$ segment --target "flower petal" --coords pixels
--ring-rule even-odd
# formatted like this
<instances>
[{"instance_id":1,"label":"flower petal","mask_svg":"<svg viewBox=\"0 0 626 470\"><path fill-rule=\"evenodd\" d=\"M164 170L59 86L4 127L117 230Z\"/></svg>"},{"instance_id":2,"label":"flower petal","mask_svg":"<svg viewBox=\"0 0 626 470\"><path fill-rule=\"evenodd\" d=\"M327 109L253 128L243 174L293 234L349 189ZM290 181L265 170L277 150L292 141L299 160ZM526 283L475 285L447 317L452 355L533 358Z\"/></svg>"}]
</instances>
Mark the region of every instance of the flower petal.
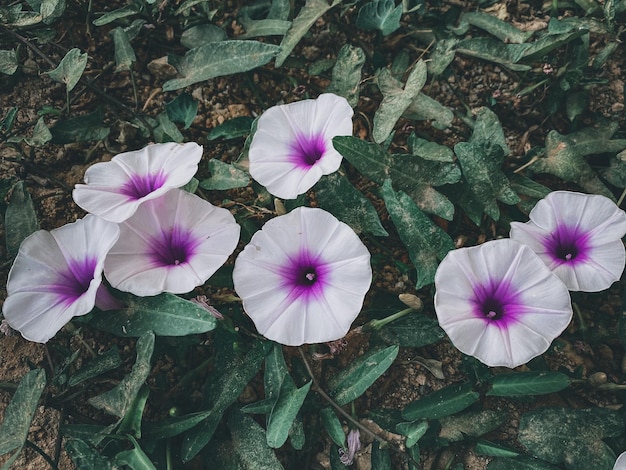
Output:
<instances>
[{"instance_id":1,"label":"flower petal","mask_svg":"<svg viewBox=\"0 0 626 470\"><path fill-rule=\"evenodd\" d=\"M352 135L352 110L346 99L333 94L322 94L315 100L307 100L270 108L260 117L249 149L250 173L253 178L268 189L275 196L287 199L292 199L309 190L322 176L337 171L343 158L333 147L332 138L338 135Z\"/></svg>"},{"instance_id":2,"label":"flower petal","mask_svg":"<svg viewBox=\"0 0 626 470\"><path fill-rule=\"evenodd\" d=\"M36 232L24 240L9 274L7 285L8 296L3 305L3 313L10 326L19 331L28 340L45 343L75 316L87 314L93 309L97 292L101 284L101 277L105 256L119 237L118 225L88 214L84 219L49 232L43 230Z\"/></svg>"},{"instance_id":3,"label":"flower petal","mask_svg":"<svg viewBox=\"0 0 626 470\"><path fill-rule=\"evenodd\" d=\"M194 143L179 144L175 143L151 144L140 150L119 154L110 161L97 163L88 168L85 174L85 184L77 184L73 192L73 198L80 207L113 222L122 222L131 216L144 201L156 198L166 193L169 189L181 187L189 181L197 171L198 163L202 156L202 147Z\"/></svg>"},{"instance_id":4,"label":"flower petal","mask_svg":"<svg viewBox=\"0 0 626 470\"><path fill-rule=\"evenodd\" d=\"M490 366L516 367L545 352L551 343L569 324L572 314L569 294L566 287L542 262L529 248L513 240L504 239L486 243L476 247L459 249L451 252L442 260L435 277L435 308L440 325L446 332L455 346L462 352L473 356Z\"/></svg>"},{"instance_id":5,"label":"flower petal","mask_svg":"<svg viewBox=\"0 0 626 470\"><path fill-rule=\"evenodd\" d=\"M622 452L618 457L613 468L613 470L626 470L626 452Z\"/></svg>"},{"instance_id":6,"label":"flower petal","mask_svg":"<svg viewBox=\"0 0 626 470\"><path fill-rule=\"evenodd\" d=\"M185 293L202 284L223 264L234 250L238 242L240 228L228 210L216 207L200 198L179 189L173 189L160 198L146 201L131 218L120 225L121 233L120 239L110 252L105 264L105 275L113 287L141 296L152 296L163 292Z\"/></svg>"},{"instance_id":7,"label":"flower petal","mask_svg":"<svg viewBox=\"0 0 626 470\"><path fill-rule=\"evenodd\" d=\"M333 341L344 336L361 309L365 295L371 283L370 255L366 248L349 226L339 221L330 214L320 209L301 207L287 214L268 221L238 256L233 274L234 288L242 299L245 311L253 320L258 331L268 338L287 345Z\"/></svg>"}]
</instances>

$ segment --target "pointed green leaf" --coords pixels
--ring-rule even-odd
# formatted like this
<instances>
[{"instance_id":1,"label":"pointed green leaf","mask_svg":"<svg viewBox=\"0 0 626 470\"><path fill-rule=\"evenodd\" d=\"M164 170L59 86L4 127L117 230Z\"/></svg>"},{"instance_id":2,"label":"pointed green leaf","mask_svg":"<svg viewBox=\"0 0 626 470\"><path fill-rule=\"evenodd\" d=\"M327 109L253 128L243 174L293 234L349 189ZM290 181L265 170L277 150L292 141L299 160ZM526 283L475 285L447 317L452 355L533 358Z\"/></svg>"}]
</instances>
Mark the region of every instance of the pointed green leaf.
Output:
<instances>
[{"instance_id":1,"label":"pointed green leaf","mask_svg":"<svg viewBox=\"0 0 626 470\"><path fill-rule=\"evenodd\" d=\"M77 142L96 140L101 140L107 137L110 131L109 127L103 127L104 112L100 106L92 113L57 122L50 130L53 137L51 142L55 144L65 144Z\"/></svg>"},{"instance_id":2,"label":"pointed green leaf","mask_svg":"<svg viewBox=\"0 0 626 470\"><path fill-rule=\"evenodd\" d=\"M208 163L208 167L211 174L211 177L200 182L200 187L209 190L224 190L236 188L245 187L250 183L250 177L247 172L235 167L233 164L225 163L219 160L211 159Z\"/></svg>"},{"instance_id":3,"label":"pointed green leaf","mask_svg":"<svg viewBox=\"0 0 626 470\"><path fill-rule=\"evenodd\" d=\"M343 45L338 54L337 59L332 71L332 78L330 83L326 90L327 93L333 93L347 99L350 106L355 107L358 103L362 72L361 71L366 59L364 51L361 48L348 44Z\"/></svg>"},{"instance_id":4,"label":"pointed green leaf","mask_svg":"<svg viewBox=\"0 0 626 470\"><path fill-rule=\"evenodd\" d=\"M213 24L200 24L187 29L182 33L180 41L182 45L183 45L189 49L192 49L207 44L219 42L227 39L227 33L221 28Z\"/></svg>"},{"instance_id":5,"label":"pointed green leaf","mask_svg":"<svg viewBox=\"0 0 626 470\"><path fill-rule=\"evenodd\" d=\"M500 410L484 410L480 411L471 411L462 413L458 413L451 416L447 416L440 419L441 429L439 433L439 437L449 442L457 442L465 439L468 437L477 437L487 433L497 428L509 418L508 413Z\"/></svg>"},{"instance_id":6,"label":"pointed green leaf","mask_svg":"<svg viewBox=\"0 0 626 470\"><path fill-rule=\"evenodd\" d=\"M381 450L379 441L375 441L372 443L372 447L371 466L372 470L392 470L390 452L388 446Z\"/></svg>"},{"instance_id":7,"label":"pointed green leaf","mask_svg":"<svg viewBox=\"0 0 626 470\"><path fill-rule=\"evenodd\" d=\"M92 22L96 26L102 26L110 23L118 19L123 18L134 15L139 13L139 4L131 4L123 7L106 13Z\"/></svg>"},{"instance_id":8,"label":"pointed green leaf","mask_svg":"<svg viewBox=\"0 0 626 470\"><path fill-rule=\"evenodd\" d=\"M4 417L0 429L0 455L6 454L12 451L16 451L2 467L8 469L19 454L27 438L30 426L41 395L46 384L46 377L44 369L35 369L27 373L21 380L10 402L4 412Z\"/></svg>"},{"instance_id":9,"label":"pointed green leaf","mask_svg":"<svg viewBox=\"0 0 626 470\"><path fill-rule=\"evenodd\" d=\"M183 124L185 129L188 129L191 125L197 114L198 106L198 102L190 95L186 93L182 93L170 102L165 104L166 113L171 121Z\"/></svg>"},{"instance_id":10,"label":"pointed green leaf","mask_svg":"<svg viewBox=\"0 0 626 470\"><path fill-rule=\"evenodd\" d=\"M607 153L618 153L626 148L626 139L610 140L617 128L617 122L606 126L589 127L568 135L562 135L554 130L549 132L546 138L545 155L537 160L530 168L535 172L552 174L566 181L575 182L588 192L602 195L614 199L613 194L602 182L584 158L589 155Z\"/></svg>"},{"instance_id":11,"label":"pointed green leaf","mask_svg":"<svg viewBox=\"0 0 626 470\"><path fill-rule=\"evenodd\" d=\"M330 381L330 394L340 406L342 406L353 401L363 394L392 364L398 354L399 348L396 346L391 346L381 350L374 350L363 355L342 371Z\"/></svg>"},{"instance_id":12,"label":"pointed green leaf","mask_svg":"<svg viewBox=\"0 0 626 470\"><path fill-rule=\"evenodd\" d=\"M520 195L525 195L537 199L541 199L548 195L551 191L549 188L523 175L516 173L509 173L507 176L513 189Z\"/></svg>"},{"instance_id":13,"label":"pointed green leaf","mask_svg":"<svg viewBox=\"0 0 626 470\"><path fill-rule=\"evenodd\" d=\"M95 314L89 321L91 326L123 337L138 337L150 331L159 336L183 336L208 332L214 329L216 325L216 319L209 311L196 304L169 293L164 293L156 296L144 297L138 297L128 294L122 295L121 300L126 306L122 309Z\"/></svg>"},{"instance_id":14,"label":"pointed green leaf","mask_svg":"<svg viewBox=\"0 0 626 470\"><path fill-rule=\"evenodd\" d=\"M474 450L476 454L481 455L495 457L515 457L520 455L520 452L512 448L481 439L479 439L476 444Z\"/></svg>"},{"instance_id":15,"label":"pointed green leaf","mask_svg":"<svg viewBox=\"0 0 626 470\"><path fill-rule=\"evenodd\" d=\"M347 224L358 234L365 232L378 236L388 236L387 232L383 227L376 210L371 201L353 186L346 177L336 172L321 178L314 188L320 207L330 212L343 222Z\"/></svg>"},{"instance_id":16,"label":"pointed green leaf","mask_svg":"<svg viewBox=\"0 0 626 470\"><path fill-rule=\"evenodd\" d=\"M346 436L343 430L341 423L333 409L330 407L326 407L320 410L320 416L322 424L331 439L338 447L346 447Z\"/></svg>"},{"instance_id":17,"label":"pointed green leaf","mask_svg":"<svg viewBox=\"0 0 626 470\"><path fill-rule=\"evenodd\" d=\"M0 121L0 132L9 132L12 128L18 111L18 107L13 107L8 110L6 114Z\"/></svg>"},{"instance_id":18,"label":"pointed green leaf","mask_svg":"<svg viewBox=\"0 0 626 470\"><path fill-rule=\"evenodd\" d=\"M235 409L229 413L227 424L232 436L233 446L234 452L241 462L243 470L255 470L259 469L270 470L283 470L283 466L281 465L273 451L268 445L265 431L251 418Z\"/></svg>"},{"instance_id":19,"label":"pointed green leaf","mask_svg":"<svg viewBox=\"0 0 626 470\"><path fill-rule=\"evenodd\" d=\"M273 36L284 36L290 28L292 24L290 21L275 19L270 19L254 20L248 17L243 16L239 19L245 29L246 33L238 37L241 39L247 39L256 37Z\"/></svg>"},{"instance_id":20,"label":"pointed green leaf","mask_svg":"<svg viewBox=\"0 0 626 470\"><path fill-rule=\"evenodd\" d=\"M408 405L402 412L402 417L407 420L414 421L420 419L437 419L457 413L463 410L478 400L480 396L477 392L473 391L471 383L467 383L450 385L417 400Z\"/></svg>"},{"instance_id":21,"label":"pointed green leaf","mask_svg":"<svg viewBox=\"0 0 626 470\"><path fill-rule=\"evenodd\" d=\"M555 467L542 460L532 458L525 456L520 456L516 458L496 458L489 463L487 467L488 470L558 470L560 467Z\"/></svg>"},{"instance_id":22,"label":"pointed green leaf","mask_svg":"<svg viewBox=\"0 0 626 470\"><path fill-rule=\"evenodd\" d=\"M6 211L4 220L7 254L12 257L16 255L23 240L30 235L39 229L39 225L34 205L30 193L26 190L24 181L19 181L13 186Z\"/></svg>"},{"instance_id":23,"label":"pointed green leaf","mask_svg":"<svg viewBox=\"0 0 626 470\"><path fill-rule=\"evenodd\" d=\"M77 468L83 470L113 470L113 463L107 458L101 455L95 447L80 439L71 438L64 442L64 449L67 453Z\"/></svg>"},{"instance_id":24,"label":"pointed green leaf","mask_svg":"<svg viewBox=\"0 0 626 470\"><path fill-rule=\"evenodd\" d=\"M357 16L356 27L367 30L380 30L384 37L397 30L400 26L400 21L403 11L402 2L396 6L394 0L373 0L362 6Z\"/></svg>"},{"instance_id":25,"label":"pointed green leaf","mask_svg":"<svg viewBox=\"0 0 626 470\"><path fill-rule=\"evenodd\" d=\"M433 120L432 126L438 129L444 129L450 127L454 118L454 114L452 110L442 105L437 101L422 93L419 93L406 110L403 115L405 118L413 120Z\"/></svg>"},{"instance_id":26,"label":"pointed green leaf","mask_svg":"<svg viewBox=\"0 0 626 470\"><path fill-rule=\"evenodd\" d=\"M587 29L579 28L573 28L572 31L561 34L547 34L536 41L523 45L528 46L523 49L521 60L525 62L532 62L542 58L551 52L588 33ZM553 18L550 23L552 24Z\"/></svg>"},{"instance_id":27,"label":"pointed green leaf","mask_svg":"<svg viewBox=\"0 0 626 470\"><path fill-rule=\"evenodd\" d=\"M600 408L586 409L542 408L525 413L520 420L518 438L521 444L527 448L531 454L550 463L556 464L563 463L568 470L611 470L615 461L615 455L602 438L618 436L624 432L624 420L619 412Z\"/></svg>"},{"instance_id":28,"label":"pointed green leaf","mask_svg":"<svg viewBox=\"0 0 626 470\"><path fill-rule=\"evenodd\" d=\"M226 139L232 139L246 136L252 132L252 126L255 120L255 119L249 116L239 116L226 121L223 124L219 125L210 131L207 135L207 140L213 140L221 138Z\"/></svg>"},{"instance_id":29,"label":"pointed green leaf","mask_svg":"<svg viewBox=\"0 0 626 470\"><path fill-rule=\"evenodd\" d=\"M154 130L154 135L156 142L160 143L169 142L176 142L181 143L184 139L184 137L177 127L169 118L166 112L161 112L157 117L157 126Z\"/></svg>"},{"instance_id":30,"label":"pointed green leaf","mask_svg":"<svg viewBox=\"0 0 626 470\"><path fill-rule=\"evenodd\" d=\"M289 387L286 391L290 392L296 389L295 383L289 374L284 358L282 347L279 343L273 343L271 349L265 358L264 379L264 390L266 399L270 399L276 402L283 388L283 383L286 381Z\"/></svg>"},{"instance_id":31,"label":"pointed green leaf","mask_svg":"<svg viewBox=\"0 0 626 470\"><path fill-rule=\"evenodd\" d=\"M258 371L267 352L267 343L256 343L244 357L240 356L233 351L230 356L220 358L222 366L219 371L214 372L205 394L206 400L210 405L210 412L206 419L190 430L185 435L181 452L182 461L187 462L197 455L211 439L224 413L230 405L236 401L245 387ZM266 448L265 431L263 433L263 444Z\"/></svg>"},{"instance_id":32,"label":"pointed green leaf","mask_svg":"<svg viewBox=\"0 0 626 470\"><path fill-rule=\"evenodd\" d=\"M50 131L45 122L43 117L40 117L37 122L33 130L32 137L28 138L27 136L24 140L27 144L31 146L40 147L52 140L52 135Z\"/></svg>"},{"instance_id":33,"label":"pointed green leaf","mask_svg":"<svg viewBox=\"0 0 626 470\"><path fill-rule=\"evenodd\" d=\"M416 290L433 282L438 263L450 250L454 249L454 242L444 231L437 226L418 208L410 197L403 192L395 192L392 187L390 181L386 180L383 185L381 193L388 211L402 241L406 247L417 274Z\"/></svg>"},{"instance_id":34,"label":"pointed green leaf","mask_svg":"<svg viewBox=\"0 0 626 470\"><path fill-rule=\"evenodd\" d=\"M449 147L419 138L412 132L407 141L412 155L420 157L427 160L446 162L454 162L454 152Z\"/></svg>"},{"instance_id":35,"label":"pointed green leaf","mask_svg":"<svg viewBox=\"0 0 626 470\"><path fill-rule=\"evenodd\" d=\"M118 367L121 365L122 361L119 355L117 347L114 346L87 363L72 375L70 376L68 384L73 387L85 381L109 371Z\"/></svg>"},{"instance_id":36,"label":"pointed green leaf","mask_svg":"<svg viewBox=\"0 0 626 470\"><path fill-rule=\"evenodd\" d=\"M414 66L406 81L404 89L400 84L392 75L388 69L383 69L377 76L377 83L383 95L383 100L376 112L373 121L373 137L376 143L383 143L391 133L397 121L410 105L417 96L426 82L427 74L427 68L426 64L423 60L419 60Z\"/></svg>"},{"instance_id":37,"label":"pointed green leaf","mask_svg":"<svg viewBox=\"0 0 626 470\"><path fill-rule=\"evenodd\" d=\"M526 50L530 48L530 44L506 44L497 39L489 37L475 37L459 41L456 45L455 51L460 54L478 58L500 64L514 71L523 71L530 70L530 66L522 64L517 64L524 54Z\"/></svg>"},{"instance_id":38,"label":"pointed green leaf","mask_svg":"<svg viewBox=\"0 0 626 470\"><path fill-rule=\"evenodd\" d=\"M440 327L436 319L427 316L416 312L413 312L408 315L385 326L376 331L375 335L379 337L387 344L395 344L401 347L412 347L416 348L435 343L445 337L445 333Z\"/></svg>"},{"instance_id":39,"label":"pointed green leaf","mask_svg":"<svg viewBox=\"0 0 626 470\"><path fill-rule=\"evenodd\" d=\"M149 423L145 425L144 437L148 439L152 439L156 440L167 439L178 435L192 428L204 420L210 415L211 410L193 413L185 415L169 418L159 422L153 423Z\"/></svg>"},{"instance_id":40,"label":"pointed green leaf","mask_svg":"<svg viewBox=\"0 0 626 470\"><path fill-rule=\"evenodd\" d=\"M138 339L136 344L137 356L136 362L133 366L131 371L115 388L88 400L89 404L119 418L123 418L131 407L136 397L148 376L150 369L150 362L154 348L155 335L151 332L147 332Z\"/></svg>"},{"instance_id":41,"label":"pointed green leaf","mask_svg":"<svg viewBox=\"0 0 626 470\"><path fill-rule=\"evenodd\" d=\"M488 13L480 12L463 12L460 18L461 27L465 24L469 26L463 27L464 31L460 33L465 34L470 25L477 27L496 37L505 43L523 43L532 36L533 31L522 31L511 24L497 18ZM455 34L458 31L454 30Z\"/></svg>"},{"instance_id":42,"label":"pointed green leaf","mask_svg":"<svg viewBox=\"0 0 626 470\"><path fill-rule=\"evenodd\" d=\"M342 0L332 0L329 4L329 0L306 0L305 4L294 19L290 28L282 40L280 46L280 51L277 56L275 62L275 67L280 67L301 39L308 31L313 24L328 10L342 2Z\"/></svg>"},{"instance_id":43,"label":"pointed green leaf","mask_svg":"<svg viewBox=\"0 0 626 470\"><path fill-rule=\"evenodd\" d=\"M559 372L545 371L530 371L528 372L522 372L502 374L495 376L489 381L493 387L487 393L488 396L519 396L538 395L557 392L568 387L570 383L569 378L564 374Z\"/></svg>"},{"instance_id":44,"label":"pointed green leaf","mask_svg":"<svg viewBox=\"0 0 626 470\"><path fill-rule=\"evenodd\" d=\"M189 50L176 66L179 74L183 77L169 80L163 84L163 91L172 91L200 82L221 76L230 75L250 70L268 63L280 51L280 47L255 41L235 40L226 40L220 42L206 44Z\"/></svg>"},{"instance_id":45,"label":"pointed green leaf","mask_svg":"<svg viewBox=\"0 0 626 470\"><path fill-rule=\"evenodd\" d=\"M422 211L438 215L451 221L454 213L454 207L450 201L432 187L458 182L461 176L460 169L452 163L428 161L411 155L396 154L390 155L379 145L367 142L351 136L338 136L333 139L334 148L364 175L381 185L389 178L392 180L394 187L407 193Z\"/></svg>"},{"instance_id":46,"label":"pointed green leaf","mask_svg":"<svg viewBox=\"0 0 626 470\"><path fill-rule=\"evenodd\" d=\"M13 48L12 50L0 50L0 73L3 73L7 75L11 75L16 72L18 68L18 64L16 52Z\"/></svg>"},{"instance_id":47,"label":"pointed green leaf","mask_svg":"<svg viewBox=\"0 0 626 470\"><path fill-rule=\"evenodd\" d=\"M115 70L116 72L129 70L133 62L137 60L133 49L130 43L129 38L125 30L121 26L113 29L110 33L114 41L116 66Z\"/></svg>"},{"instance_id":48,"label":"pointed green leaf","mask_svg":"<svg viewBox=\"0 0 626 470\"><path fill-rule=\"evenodd\" d=\"M54 81L65 84L69 93L76 85L78 83L87 64L88 58L88 53L81 53L80 49L74 48L67 52L67 53L56 68L52 71L46 72Z\"/></svg>"},{"instance_id":49,"label":"pointed green leaf","mask_svg":"<svg viewBox=\"0 0 626 470\"><path fill-rule=\"evenodd\" d=\"M413 447L424 435L428 429L429 426L427 421L423 420L417 420L419 421L407 422L399 423L396 427L396 431L401 434L407 437L405 444L409 448Z\"/></svg>"},{"instance_id":50,"label":"pointed green leaf","mask_svg":"<svg viewBox=\"0 0 626 470\"><path fill-rule=\"evenodd\" d=\"M127 466L133 470L156 470L156 468L150 459L141 448L139 444L131 437L130 440L133 445L133 449L121 451L114 457L115 464L119 466Z\"/></svg>"},{"instance_id":51,"label":"pointed green leaf","mask_svg":"<svg viewBox=\"0 0 626 470\"><path fill-rule=\"evenodd\" d=\"M242 412L250 414L263 414L269 416L276 401L276 398L270 398L248 404L242 407L241 410Z\"/></svg>"},{"instance_id":52,"label":"pointed green leaf","mask_svg":"<svg viewBox=\"0 0 626 470\"><path fill-rule=\"evenodd\" d=\"M310 382L298 389L293 389L285 380L281 389L280 394L270 414L267 425L267 444L273 448L279 448L286 442L291 428L313 382Z\"/></svg>"}]
</instances>

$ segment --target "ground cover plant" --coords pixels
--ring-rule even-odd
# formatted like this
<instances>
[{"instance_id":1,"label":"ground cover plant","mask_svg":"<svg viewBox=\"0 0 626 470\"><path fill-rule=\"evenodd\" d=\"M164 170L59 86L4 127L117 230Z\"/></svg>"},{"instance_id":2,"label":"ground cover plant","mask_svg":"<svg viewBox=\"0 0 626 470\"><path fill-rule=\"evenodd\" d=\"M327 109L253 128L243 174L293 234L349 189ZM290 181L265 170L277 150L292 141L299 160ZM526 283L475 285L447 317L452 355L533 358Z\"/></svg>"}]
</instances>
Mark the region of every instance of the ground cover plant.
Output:
<instances>
[{"instance_id":1,"label":"ground cover plant","mask_svg":"<svg viewBox=\"0 0 626 470\"><path fill-rule=\"evenodd\" d=\"M245 2L146 0L17 0L0 6L0 187L5 245L2 249L3 302L0 347L0 465L4 468L152 469L189 468L260 469L301 468L444 469L625 469L626 429L624 410L626 323L622 315L626 186L623 48L626 1L521 2L264 0Z\"/></svg>"}]
</instances>

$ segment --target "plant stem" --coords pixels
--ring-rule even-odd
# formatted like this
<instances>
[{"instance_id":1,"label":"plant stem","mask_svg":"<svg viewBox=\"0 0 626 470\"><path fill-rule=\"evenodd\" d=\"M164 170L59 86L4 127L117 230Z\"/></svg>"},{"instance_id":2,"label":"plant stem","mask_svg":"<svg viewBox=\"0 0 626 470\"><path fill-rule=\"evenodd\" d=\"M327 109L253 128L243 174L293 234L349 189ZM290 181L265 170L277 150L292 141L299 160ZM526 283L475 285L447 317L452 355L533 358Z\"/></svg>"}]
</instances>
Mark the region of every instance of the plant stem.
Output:
<instances>
[{"instance_id":1,"label":"plant stem","mask_svg":"<svg viewBox=\"0 0 626 470\"><path fill-rule=\"evenodd\" d=\"M412 308L407 308L391 315L383 319L375 319L370 321L363 326L364 331L374 330L378 330L388 324L396 320L401 318L410 313L416 311Z\"/></svg>"},{"instance_id":2,"label":"plant stem","mask_svg":"<svg viewBox=\"0 0 626 470\"><path fill-rule=\"evenodd\" d=\"M42 449L32 442L28 440L25 441L26 446L32 449L42 456L47 463L49 464L52 469L57 470L58 470L58 466L57 465Z\"/></svg>"}]
</instances>

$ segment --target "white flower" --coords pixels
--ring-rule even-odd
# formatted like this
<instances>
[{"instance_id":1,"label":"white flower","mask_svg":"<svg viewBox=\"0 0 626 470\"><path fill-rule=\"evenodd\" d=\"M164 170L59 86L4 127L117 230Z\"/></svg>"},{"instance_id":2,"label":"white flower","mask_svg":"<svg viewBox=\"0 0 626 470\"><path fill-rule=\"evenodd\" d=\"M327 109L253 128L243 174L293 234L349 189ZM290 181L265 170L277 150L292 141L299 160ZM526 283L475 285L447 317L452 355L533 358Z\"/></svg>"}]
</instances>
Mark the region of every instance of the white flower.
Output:
<instances>
[{"instance_id":1,"label":"white flower","mask_svg":"<svg viewBox=\"0 0 626 470\"><path fill-rule=\"evenodd\" d=\"M3 305L4 317L12 328L19 331L26 340L45 343L75 316L85 315L91 311L97 302L97 295L108 294L101 282L105 256L119 237L118 225L88 214L85 218L51 231L40 230L27 237L21 245L8 277L7 288L8 296Z\"/></svg>"},{"instance_id":2,"label":"white flower","mask_svg":"<svg viewBox=\"0 0 626 470\"><path fill-rule=\"evenodd\" d=\"M180 294L185 293L202 284L223 264L234 250L239 240L240 227L228 210L216 207L199 197L179 189L172 189L160 198L148 200L138 208L134 215L120 225L120 238L111 250L105 262L105 275L113 287L140 296L150 296L165 292Z\"/></svg>"},{"instance_id":3,"label":"white flower","mask_svg":"<svg viewBox=\"0 0 626 470\"><path fill-rule=\"evenodd\" d=\"M553 341L569 324L572 314L569 292L564 284L553 274L530 248L511 239L502 239L474 247L457 249L448 253L439 266L435 278L435 308L439 322L457 349L464 353L475 357L489 366L516 367L545 352Z\"/></svg>"},{"instance_id":4,"label":"white flower","mask_svg":"<svg viewBox=\"0 0 626 470\"><path fill-rule=\"evenodd\" d=\"M159 197L171 189L180 187L188 183L197 171L199 162L202 156L202 147L194 143L179 144L175 143L151 144L141 150L128 152L117 155L108 162L97 163L89 167L85 174L85 184L77 184L73 192L74 201L83 209L110 221L119 223L131 217L140 205L146 201Z\"/></svg>"},{"instance_id":5,"label":"white flower","mask_svg":"<svg viewBox=\"0 0 626 470\"><path fill-rule=\"evenodd\" d=\"M626 470L626 452L623 452L623 453L619 455L614 465L613 470Z\"/></svg>"},{"instance_id":6,"label":"white flower","mask_svg":"<svg viewBox=\"0 0 626 470\"><path fill-rule=\"evenodd\" d=\"M337 171L343 158L334 148L332 142L333 137L338 136L352 135L352 109L345 98L332 94L322 94L315 100L307 100L273 107L264 112L258 120L256 131L253 136L249 151L249 170L251 177L267 188L270 193L280 198L293 199L307 191L317 183L322 176Z\"/></svg>"},{"instance_id":7,"label":"white flower","mask_svg":"<svg viewBox=\"0 0 626 470\"><path fill-rule=\"evenodd\" d=\"M620 279L626 260L626 253L621 239L626 233L626 214L609 199L603 196L564 191L554 191L538 202L529 215L530 221L526 223L511 222L511 238L528 245L559 278L573 291L597 292L606 289L614 282Z\"/></svg>"},{"instance_id":8,"label":"white flower","mask_svg":"<svg viewBox=\"0 0 626 470\"><path fill-rule=\"evenodd\" d=\"M351 228L324 210L315 208L300 207L287 214L270 220L255 234L236 260L233 278L235 290L242 299L244 308L255 324L258 331L268 338L282 344L294 346L310 343L319 343L337 340L345 335L361 309L365 295L371 283L372 274L368 250Z\"/></svg>"}]
</instances>

